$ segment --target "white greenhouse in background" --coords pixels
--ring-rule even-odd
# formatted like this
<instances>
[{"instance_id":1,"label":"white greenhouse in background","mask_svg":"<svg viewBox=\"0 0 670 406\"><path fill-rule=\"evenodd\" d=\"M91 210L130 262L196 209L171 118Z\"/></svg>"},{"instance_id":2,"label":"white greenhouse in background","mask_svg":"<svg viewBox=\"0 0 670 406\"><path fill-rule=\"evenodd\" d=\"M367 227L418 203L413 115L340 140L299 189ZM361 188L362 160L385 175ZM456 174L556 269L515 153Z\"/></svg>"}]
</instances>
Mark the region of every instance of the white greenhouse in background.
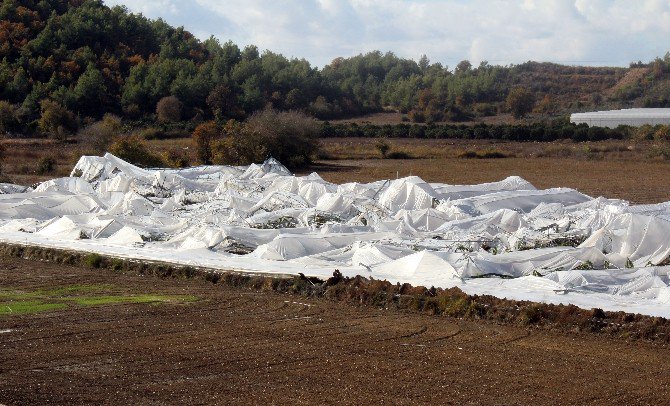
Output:
<instances>
[{"instance_id":1,"label":"white greenhouse in background","mask_svg":"<svg viewBox=\"0 0 670 406\"><path fill-rule=\"evenodd\" d=\"M670 125L670 108L636 108L634 109L629 109L589 112L583 113L575 113L571 114L570 121L576 124L585 124L592 126L615 128L621 125L635 126L664 124L662 125Z\"/></svg>"}]
</instances>

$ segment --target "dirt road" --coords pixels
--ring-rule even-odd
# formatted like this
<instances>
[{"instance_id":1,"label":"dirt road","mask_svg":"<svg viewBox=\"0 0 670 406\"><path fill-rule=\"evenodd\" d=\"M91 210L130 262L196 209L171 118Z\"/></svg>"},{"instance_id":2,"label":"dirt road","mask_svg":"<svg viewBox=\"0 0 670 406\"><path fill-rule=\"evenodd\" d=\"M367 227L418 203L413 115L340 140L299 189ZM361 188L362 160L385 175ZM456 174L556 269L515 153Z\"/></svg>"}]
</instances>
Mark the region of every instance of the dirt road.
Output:
<instances>
[{"instance_id":1,"label":"dirt road","mask_svg":"<svg viewBox=\"0 0 670 406\"><path fill-rule=\"evenodd\" d=\"M0 306L29 311L0 313L0 404L9 404L252 404L540 404L665 404L669 398L670 349L658 345L607 339L592 335L568 334L352 306L323 300L308 300L295 296L231 288L196 280L152 278L14 259L0 259ZM57 304L61 307L36 312L36 302ZM17 302L33 303L20 308Z\"/></svg>"}]
</instances>

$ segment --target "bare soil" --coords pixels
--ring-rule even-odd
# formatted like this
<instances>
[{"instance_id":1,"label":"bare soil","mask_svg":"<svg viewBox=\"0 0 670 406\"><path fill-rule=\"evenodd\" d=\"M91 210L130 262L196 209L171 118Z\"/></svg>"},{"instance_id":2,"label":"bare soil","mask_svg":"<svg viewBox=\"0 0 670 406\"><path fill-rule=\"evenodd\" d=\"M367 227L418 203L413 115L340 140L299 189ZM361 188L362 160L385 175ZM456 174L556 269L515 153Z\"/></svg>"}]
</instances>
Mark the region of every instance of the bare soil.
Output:
<instances>
[{"instance_id":1,"label":"bare soil","mask_svg":"<svg viewBox=\"0 0 670 406\"><path fill-rule=\"evenodd\" d=\"M569 142L534 143L506 142L490 140L440 140L388 139L391 150L403 152L416 159L382 159L376 146L378 139L336 138L322 140L322 148L331 159L318 161L316 165L303 172L316 171L326 180L337 183L354 182L368 182L417 174L426 181L453 184L470 184L498 181L513 175L521 176L539 188L570 187L594 197L602 196L627 200L636 203L657 203L670 200L670 193L665 186L667 178L670 174L670 161L654 156L652 152L663 146L653 142L611 141L577 143ZM461 157L464 151L484 152L493 151L501 153L506 158L488 159L468 159Z\"/></svg>"},{"instance_id":2,"label":"bare soil","mask_svg":"<svg viewBox=\"0 0 670 406\"><path fill-rule=\"evenodd\" d=\"M567 142L535 143L504 142L491 140L448 140L390 139L391 152L398 151L406 153L414 159L382 159L376 146L379 140L354 138L332 139L321 140L323 150L331 159L318 161L314 166L296 172L302 174L316 171L328 181L342 183L355 181L367 182L416 174L428 181L456 184L469 184L496 181L512 175L521 176L540 188L557 187L571 187L590 195L624 199L636 203L656 203L670 200L670 194L666 186L670 168L670 161L652 155L654 151L665 146L654 142L610 141L577 143ZM0 181L27 185L61 176L68 176L80 156L91 152L76 144L60 144L47 140L4 140L3 144L6 148ZM157 153L162 154L172 148L180 148L192 155L191 163L198 163L190 139L152 140L148 144ZM499 159L465 159L458 156L467 151L481 152L496 151L507 157ZM55 158L54 171L47 173L39 173L40 162L46 157Z\"/></svg>"},{"instance_id":3,"label":"bare soil","mask_svg":"<svg viewBox=\"0 0 670 406\"><path fill-rule=\"evenodd\" d=\"M636 83L641 80L644 76L648 74L650 70L649 68L630 68L620 81L619 81L611 88L605 91L605 95L609 97L615 94L618 90L623 89L628 86Z\"/></svg>"},{"instance_id":4,"label":"bare soil","mask_svg":"<svg viewBox=\"0 0 670 406\"><path fill-rule=\"evenodd\" d=\"M0 403L5 404L231 404L418 404L641 404L666 403L670 394L668 348L662 345L609 339L588 334L566 333L353 306L320 299L304 299L297 296L232 288L195 279L170 279L136 276L98 269L94 270L3 257L0 261L0 289L27 291L79 284L109 285L113 291L196 296L198 300L190 303L130 304L75 306L40 313L0 315Z\"/></svg>"},{"instance_id":5,"label":"bare soil","mask_svg":"<svg viewBox=\"0 0 670 406\"><path fill-rule=\"evenodd\" d=\"M343 160L322 162L315 170L326 180L337 183L350 182L370 182L375 180L417 175L429 182L439 182L453 184L469 184L498 181L508 176L517 175L527 180L538 188L569 187L594 197L602 196L627 200L636 203L657 203L670 200L670 191L664 186L670 174L670 162L662 161L638 162L630 160L620 161L586 161L550 158L536 159L516 158L494 159L470 159L444 158L440 159L395 160Z\"/></svg>"},{"instance_id":6,"label":"bare soil","mask_svg":"<svg viewBox=\"0 0 670 406\"><path fill-rule=\"evenodd\" d=\"M315 171L328 181L337 183L354 182L366 182L415 175L427 181L454 184L472 184L497 181L513 175L521 176L539 188L570 187L592 196L624 199L636 203L657 203L670 200L670 193L665 186L670 170L670 161L649 154L661 146L651 142L612 141L577 143L568 142L534 143L504 142L488 140L434 140L392 139L387 141L391 146L391 151L401 151L416 159L382 159L376 145L380 140L368 139L343 138L322 140L322 148L331 159L318 161L314 166L300 173ZM504 158L490 159L467 159L462 157L464 151L484 152L493 151L501 153Z\"/></svg>"}]
</instances>

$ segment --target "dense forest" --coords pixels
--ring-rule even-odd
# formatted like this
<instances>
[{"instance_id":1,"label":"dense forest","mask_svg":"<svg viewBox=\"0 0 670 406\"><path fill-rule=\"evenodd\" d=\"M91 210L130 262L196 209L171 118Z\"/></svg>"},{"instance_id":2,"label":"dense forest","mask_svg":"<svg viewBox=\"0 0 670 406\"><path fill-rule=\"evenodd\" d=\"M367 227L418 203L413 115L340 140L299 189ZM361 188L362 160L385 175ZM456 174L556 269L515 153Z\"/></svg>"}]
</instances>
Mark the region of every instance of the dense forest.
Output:
<instances>
[{"instance_id":1,"label":"dense forest","mask_svg":"<svg viewBox=\"0 0 670 406\"><path fill-rule=\"evenodd\" d=\"M347 58L337 58L322 69L311 66L305 59L291 59L250 45L242 48L231 42L222 43L213 37L202 42L182 28L175 28L160 20L151 20L119 6L110 8L98 0L2 0L0 8L0 132L18 135L52 134L64 135L111 112L127 121L199 122L210 120L242 119L268 106L281 110L298 110L324 120L355 116L386 110L400 111L413 122L463 121L510 111L517 119L531 113L546 119L594 107L670 106L670 54L649 63L637 63L628 68L602 68L574 67L532 62L511 66L494 66L484 62L476 66L465 60L451 68L422 57L418 62L378 51Z\"/></svg>"}]
</instances>

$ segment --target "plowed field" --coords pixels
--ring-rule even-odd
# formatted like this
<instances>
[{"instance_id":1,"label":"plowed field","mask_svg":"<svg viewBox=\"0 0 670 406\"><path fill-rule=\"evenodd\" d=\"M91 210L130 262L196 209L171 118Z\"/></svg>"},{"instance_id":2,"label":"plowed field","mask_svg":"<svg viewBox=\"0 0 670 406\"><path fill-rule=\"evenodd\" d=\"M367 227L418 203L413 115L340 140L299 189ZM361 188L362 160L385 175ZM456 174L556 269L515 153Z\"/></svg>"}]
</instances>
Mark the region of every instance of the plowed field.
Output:
<instances>
[{"instance_id":1,"label":"plowed field","mask_svg":"<svg viewBox=\"0 0 670 406\"><path fill-rule=\"evenodd\" d=\"M670 395L668 348L647 343L612 340L588 334L565 333L353 306L324 300L306 300L296 296L250 291L193 280L153 278L8 258L0 259L0 309L0 403L5 404L270 404L422 404L665 404Z\"/></svg>"}]
</instances>

